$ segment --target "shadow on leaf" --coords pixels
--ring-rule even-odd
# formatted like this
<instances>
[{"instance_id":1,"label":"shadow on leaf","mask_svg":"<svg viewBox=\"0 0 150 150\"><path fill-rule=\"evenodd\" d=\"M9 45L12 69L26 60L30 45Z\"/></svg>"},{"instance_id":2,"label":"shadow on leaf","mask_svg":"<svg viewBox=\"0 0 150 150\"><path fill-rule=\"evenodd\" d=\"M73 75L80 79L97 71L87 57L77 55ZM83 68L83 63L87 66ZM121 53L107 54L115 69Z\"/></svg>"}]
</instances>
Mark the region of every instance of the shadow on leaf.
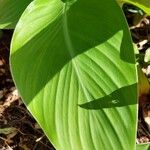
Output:
<instances>
[{"instance_id":1,"label":"shadow on leaf","mask_svg":"<svg viewBox=\"0 0 150 150\"><path fill-rule=\"evenodd\" d=\"M133 85L123 87L113 92L109 95L107 95L101 98L94 100L93 101L82 104L79 104L79 106L85 109L99 109L108 108L117 107L121 107L129 105L133 105L137 103L137 99L136 96L135 91L134 91L137 86L137 84L133 84ZM132 99L129 98L132 97ZM129 92L130 90L130 94Z\"/></svg>"}]
</instances>

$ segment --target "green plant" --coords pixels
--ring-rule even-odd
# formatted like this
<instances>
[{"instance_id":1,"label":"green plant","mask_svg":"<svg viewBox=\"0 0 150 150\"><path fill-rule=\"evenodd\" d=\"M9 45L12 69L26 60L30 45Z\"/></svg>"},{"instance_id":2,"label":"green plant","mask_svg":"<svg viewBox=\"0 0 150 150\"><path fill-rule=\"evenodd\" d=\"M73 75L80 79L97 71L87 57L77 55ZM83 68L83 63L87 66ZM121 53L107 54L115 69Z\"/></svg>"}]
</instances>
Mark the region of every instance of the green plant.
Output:
<instances>
[{"instance_id":1,"label":"green plant","mask_svg":"<svg viewBox=\"0 0 150 150\"><path fill-rule=\"evenodd\" d=\"M27 107L38 122L47 136L55 147L60 150L97 150L101 149L106 150L132 150L136 149L137 104L137 74L136 65L133 47L131 39L125 19L121 9L114 0L91 0L72 0L68 1L54 0L33 0L25 10L19 20L15 29L11 45L11 55L10 57L12 74L17 87ZM146 13L149 13L148 4L150 7L149 1L131 0L124 1L131 3L144 9ZM5 28L9 25L14 25L18 17L14 14L15 21L7 19L6 24L1 26ZM148 149L149 145L139 145L137 149ZM5 1L0 1L2 5ZM29 3L31 1L23 1L25 2ZM2 9L0 11L4 11L1 4Z\"/></svg>"},{"instance_id":2,"label":"green plant","mask_svg":"<svg viewBox=\"0 0 150 150\"><path fill-rule=\"evenodd\" d=\"M10 29L14 28L23 11L24 11L27 6L32 0L20 0L22 1L18 0L0 0L0 28Z\"/></svg>"}]
</instances>

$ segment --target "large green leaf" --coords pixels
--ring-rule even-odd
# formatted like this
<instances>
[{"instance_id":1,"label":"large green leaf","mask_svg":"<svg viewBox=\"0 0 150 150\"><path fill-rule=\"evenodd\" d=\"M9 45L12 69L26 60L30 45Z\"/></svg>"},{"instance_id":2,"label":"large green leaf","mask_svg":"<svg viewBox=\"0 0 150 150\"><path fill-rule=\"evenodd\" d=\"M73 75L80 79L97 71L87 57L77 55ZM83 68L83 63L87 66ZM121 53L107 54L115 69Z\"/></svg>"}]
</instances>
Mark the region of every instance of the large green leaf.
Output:
<instances>
[{"instance_id":1,"label":"large green leaf","mask_svg":"<svg viewBox=\"0 0 150 150\"><path fill-rule=\"evenodd\" d=\"M29 3L33 0L0 0L0 27L1 29L5 28L7 29L14 28L23 11L24 11L28 4L31 4Z\"/></svg>"},{"instance_id":2,"label":"large green leaf","mask_svg":"<svg viewBox=\"0 0 150 150\"><path fill-rule=\"evenodd\" d=\"M84 0L72 1L64 3L59 0L35 0L27 8L16 27L11 46L11 69L14 79L22 97L28 108L39 123L48 137L56 148L60 150L135 150L137 110L137 78L134 53L128 29L121 10L114 0Z\"/></svg>"},{"instance_id":3,"label":"large green leaf","mask_svg":"<svg viewBox=\"0 0 150 150\"><path fill-rule=\"evenodd\" d=\"M150 0L116 0L120 3L129 3L134 5L140 8L144 11L146 11L144 12L150 15Z\"/></svg>"}]
</instances>

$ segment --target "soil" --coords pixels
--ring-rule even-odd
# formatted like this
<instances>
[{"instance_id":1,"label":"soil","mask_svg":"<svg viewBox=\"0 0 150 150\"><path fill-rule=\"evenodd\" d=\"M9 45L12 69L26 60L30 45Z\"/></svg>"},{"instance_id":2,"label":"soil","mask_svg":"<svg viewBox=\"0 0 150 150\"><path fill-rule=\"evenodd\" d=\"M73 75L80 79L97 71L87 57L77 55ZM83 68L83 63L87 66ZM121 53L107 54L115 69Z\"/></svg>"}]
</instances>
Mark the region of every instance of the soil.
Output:
<instances>
[{"instance_id":1,"label":"soil","mask_svg":"<svg viewBox=\"0 0 150 150\"><path fill-rule=\"evenodd\" d=\"M12 36L13 30L3 30L3 34L0 38L0 150L55 150L37 123L33 118L24 105L20 97L16 88L15 87L10 73L9 58L10 41ZM140 14L135 14L130 12L124 11L127 18L134 43L136 44L139 50L139 53L145 55L146 50L150 47L150 16L141 15L139 21L135 20L135 16ZM150 142L150 92L146 95L142 95L139 99L140 103L139 108L139 117L138 122L137 139L137 143L143 143ZM143 69L143 71L149 80L150 74L150 65L142 63L141 66Z\"/></svg>"}]
</instances>

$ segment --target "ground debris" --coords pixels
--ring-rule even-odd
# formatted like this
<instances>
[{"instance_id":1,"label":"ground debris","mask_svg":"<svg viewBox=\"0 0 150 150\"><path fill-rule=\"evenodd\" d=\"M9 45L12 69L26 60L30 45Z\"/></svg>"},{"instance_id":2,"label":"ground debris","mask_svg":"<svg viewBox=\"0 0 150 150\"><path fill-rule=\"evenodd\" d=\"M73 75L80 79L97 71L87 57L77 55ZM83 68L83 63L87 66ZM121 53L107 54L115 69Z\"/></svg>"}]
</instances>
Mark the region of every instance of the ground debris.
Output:
<instances>
[{"instance_id":1,"label":"ground debris","mask_svg":"<svg viewBox=\"0 0 150 150\"><path fill-rule=\"evenodd\" d=\"M147 78L148 80L150 77L150 68L149 61L146 57L148 54L145 53L148 52L150 47L150 17L145 17L147 18L143 18L140 23L136 26L134 26L131 30L132 37L135 42L136 46L137 45L139 52L139 54L144 56L141 64L140 64L142 68L143 72ZM150 142L150 93L147 95L143 95L140 97L139 98L139 115L137 137L137 143L145 143Z\"/></svg>"}]
</instances>

